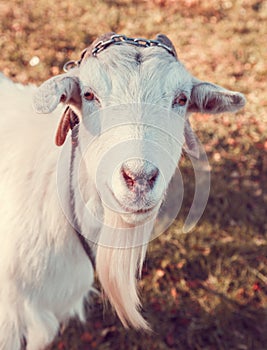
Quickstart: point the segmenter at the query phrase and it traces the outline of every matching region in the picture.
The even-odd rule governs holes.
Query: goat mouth
[[[152,212],[155,207],[151,207],[151,208],[144,209],[140,209],[136,211],[132,212],[134,213],[139,214],[145,214],[151,212]]]
[[[152,213],[155,209],[158,206],[154,206],[146,208],[137,209],[137,210],[126,206],[121,203],[117,200],[118,203],[124,212],[123,214],[139,214],[139,215]]]
[[[125,215],[130,214],[136,214],[140,215],[145,214],[149,214],[153,212],[158,206],[158,204],[155,205],[150,207],[138,209],[130,208],[130,207],[123,204],[116,196],[112,190],[111,189],[111,193],[113,198],[118,206],[117,210],[118,209],[121,210],[123,215],[124,213]]]

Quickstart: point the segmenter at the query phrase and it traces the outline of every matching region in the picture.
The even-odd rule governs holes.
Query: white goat
[[[83,320],[83,301],[93,289],[94,265],[103,289],[124,325],[147,330],[148,325],[139,312],[140,305],[136,284],[136,272],[141,269],[154,222],[180,157],[184,141],[190,151],[197,154],[197,145],[187,117],[190,112],[218,113],[235,111],[244,106],[245,100],[242,94],[224,89],[216,85],[200,81],[191,76],[177,58],[175,50],[168,38],[163,35],[157,36],[157,41],[135,40],[109,33],[96,40],[82,55],[81,60],[64,74],[51,78],[37,89],[32,86],[22,87],[1,76],[0,80],[1,116],[0,207],[1,238],[0,255],[0,350],[19,350],[25,341],[28,350],[42,349],[53,340],[61,324],[76,314]],[[35,110],[40,113],[51,113],[61,101],[67,106],[58,127],[56,118],[37,118],[31,107],[33,94]],[[52,143],[52,136],[57,128],[56,142],[59,146],[65,142],[63,151]],[[88,258],[89,252],[83,237],[90,239],[91,262]],[[71,128],[73,137],[65,138]]]

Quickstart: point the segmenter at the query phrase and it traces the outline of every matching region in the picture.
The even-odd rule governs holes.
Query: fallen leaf
[[[81,340],[84,342],[89,343],[93,340],[93,336],[88,332],[86,332],[81,336]]]

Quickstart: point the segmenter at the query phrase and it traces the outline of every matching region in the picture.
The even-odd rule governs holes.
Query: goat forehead
[[[114,46],[101,53],[97,58],[93,57],[88,58],[81,68],[80,80],[83,86],[93,88],[100,98],[110,97],[123,99],[131,101],[153,102],[156,98],[161,99],[167,94],[172,94],[180,89],[190,92],[192,83],[192,77],[186,70],[181,63],[177,61],[167,52],[160,48],[138,48],[129,45],[125,46]]]

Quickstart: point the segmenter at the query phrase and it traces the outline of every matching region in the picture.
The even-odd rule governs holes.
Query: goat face
[[[188,119],[188,113],[195,111],[214,113],[237,110],[243,106],[245,101],[242,94],[224,89],[213,84],[199,81],[190,75],[177,58],[161,47],[137,47],[124,43],[119,45],[112,45],[96,56],[86,54],[78,68],[71,69],[68,73],[51,79],[42,86],[35,97],[35,105],[38,112],[51,112],[60,101],[69,105],[79,117],[85,130],[83,140],[84,148],[88,147],[87,160],[90,173],[97,181],[97,188],[103,203],[113,210],[120,212],[125,222],[133,225],[153,216],[159,208],[181,154],[182,146],[185,141],[188,150],[193,154],[198,154],[197,144]],[[67,127],[63,131],[63,143],[65,139]],[[94,135],[93,147],[91,140]]]
[[[72,69],[66,74],[51,79],[40,87],[35,97],[35,104],[37,111],[47,113],[53,110],[60,101],[69,105],[79,117],[89,137],[86,143],[86,132],[84,132],[83,144],[86,148],[95,135],[94,147],[88,147],[88,166],[98,184],[97,188],[103,202],[113,210],[119,211],[125,222],[132,224],[138,223],[155,214],[159,208],[180,157],[184,140],[188,149],[193,155],[198,153],[197,144],[188,119],[188,113],[195,111],[214,113],[237,110],[243,106],[245,101],[242,94],[224,89],[218,86],[195,79],[174,56],[161,47],[141,48],[124,43],[119,45],[112,45],[96,56],[85,55],[79,68]],[[63,131],[63,141],[58,144],[64,143],[67,127]]]
[[[179,160],[184,140],[184,128],[187,105],[192,87],[192,77],[177,60],[162,48],[149,48],[141,49],[127,45],[110,47],[96,58],[91,56],[81,63],[79,78],[81,93],[81,110],[84,132],[80,131],[83,136],[83,149],[89,144],[87,152],[87,161],[90,166],[90,171],[96,180],[96,185],[102,201],[106,206],[120,214],[124,221],[129,224],[134,225],[154,217],[160,206],[169,183]]]
[[[80,120],[79,131],[79,143],[88,172],[82,172],[83,199],[89,205],[93,185],[97,191],[104,210],[110,210],[120,215],[124,223],[134,226],[155,217],[159,209],[180,157],[183,144],[191,155],[198,157],[198,144],[190,125],[189,116],[190,112],[217,113],[236,111],[245,105],[245,99],[242,94],[227,90],[219,86],[198,80],[191,75],[177,59],[175,50],[167,37],[160,34],[157,38],[164,46],[139,47],[123,41],[107,47],[96,55],[92,55],[92,47],[83,54],[79,66],[70,70],[66,73],[50,79],[39,88],[33,101],[37,112],[46,113],[52,112],[61,101],[68,105],[59,125],[56,140],[57,145],[62,145],[69,130],[73,127],[71,117],[73,113]],[[163,47],[167,45],[171,48],[173,55]],[[109,39],[111,35],[107,35],[99,41]],[[86,186],[91,189],[86,191]],[[87,191],[88,195],[83,194]]]

